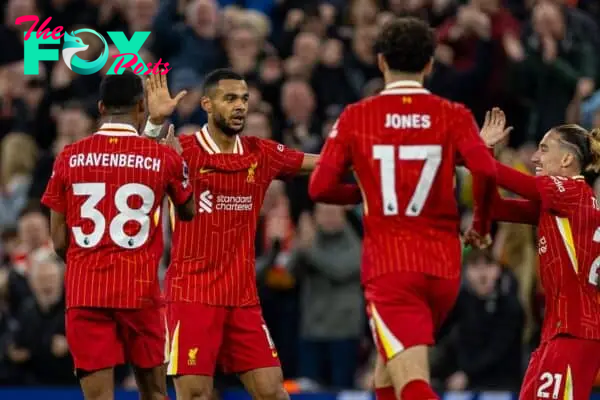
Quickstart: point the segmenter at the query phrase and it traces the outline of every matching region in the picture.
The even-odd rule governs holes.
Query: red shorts
[[[523,382],[519,398],[520,400],[555,399],[588,400],[590,396],[595,378],[600,366],[600,341],[587,340],[564,336],[560,336],[541,344],[532,355]]]
[[[365,284],[365,295],[367,302],[367,311],[374,340],[382,357],[386,362],[405,349],[419,345],[434,345],[434,335],[454,306],[460,287],[460,279],[445,279],[414,272],[395,272],[372,279]]]
[[[278,355],[263,318],[261,309],[259,305],[248,307],[236,307],[214,306],[198,303],[171,302],[167,307],[167,317],[170,337],[171,341],[167,374],[171,376],[180,375],[196,375],[213,376],[218,363],[225,373],[241,373],[260,368],[280,366]]]
[[[167,344],[166,339],[167,332],[165,311],[163,307],[154,307],[139,309],[79,308],[69,308],[66,312],[66,335],[69,348],[74,360],[75,368],[90,372],[111,367],[128,362],[139,368],[150,368],[163,365],[166,361]]]

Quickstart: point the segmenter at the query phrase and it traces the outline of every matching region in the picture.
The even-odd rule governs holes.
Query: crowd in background
[[[414,15],[427,20],[438,33],[435,70],[426,85],[431,91],[468,105],[480,123],[487,108],[502,107],[515,131],[497,157],[524,172],[532,172],[530,157],[543,133],[550,127],[567,121],[600,128],[599,47],[600,2],[593,0],[133,0],[8,0],[1,11],[0,50],[0,221],[2,265],[0,269],[0,385],[76,385],[65,337],[62,263],[52,255],[46,210],[38,207],[56,155],[64,146],[90,134],[96,127],[99,82],[111,63],[95,75],[77,75],[62,62],[41,62],[39,75],[23,75],[23,34],[30,25],[15,25],[18,15],[53,17],[48,27],[63,26],[69,31],[87,27],[104,34],[108,31],[152,31],[140,54],[145,62],[170,62],[168,78],[171,91],[189,90],[172,117],[179,135],[191,134],[207,121],[199,105],[203,75],[217,67],[228,67],[246,77],[251,94],[245,134],[269,138],[305,151],[318,153],[329,130],[344,106],[376,93],[384,87],[372,45],[379,28],[396,15]],[[364,312],[360,283],[361,209],[312,204],[307,194],[307,178],[297,178],[289,182],[275,182],[266,196],[256,240],[257,276],[264,315],[277,346],[286,377],[302,383],[303,387],[370,388],[374,353]],[[502,224],[495,225],[492,251],[464,254],[464,283],[456,307],[430,356],[434,380],[439,389],[517,389],[530,352],[538,342],[544,292],[538,285],[535,229],[524,225]],[[458,169],[458,194],[465,227],[470,221],[470,175]],[[100,41],[80,35],[90,48],[79,55],[84,59],[96,59]],[[119,382],[129,388],[133,383],[126,366],[117,373]],[[169,263],[167,247],[161,269]],[[119,53],[111,44],[110,55]],[[223,386],[236,383],[223,379]]]

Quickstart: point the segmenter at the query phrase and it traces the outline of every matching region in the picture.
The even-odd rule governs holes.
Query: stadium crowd
[[[250,109],[244,134],[270,138],[306,152],[318,152],[329,130],[345,105],[379,92],[383,86],[372,45],[378,29],[395,15],[416,15],[430,22],[439,35],[435,69],[426,86],[433,92],[466,104],[481,123],[485,111],[496,105],[505,110],[515,131],[497,157],[525,172],[534,172],[529,158],[546,130],[563,122],[579,123],[587,128],[600,127],[600,65],[600,3],[592,0],[349,0],[36,0],[9,0],[1,11],[0,45],[0,220],[2,265],[0,269],[0,385],[76,385],[65,336],[62,263],[52,255],[47,212],[39,204],[57,154],[66,145],[90,134],[96,127],[99,82],[112,63],[95,75],[78,75],[61,62],[43,62],[38,75],[23,74],[23,34],[30,26],[14,24],[18,16],[53,17],[48,27],[63,26],[69,31],[87,27],[104,34],[108,31],[152,31],[140,54],[145,62],[169,62],[168,80],[172,92],[189,91],[171,118],[180,135],[192,134],[207,121],[199,105],[203,75],[216,68],[228,67],[246,77],[251,88]],[[360,283],[361,209],[311,203],[307,193],[307,177],[276,183],[269,189],[261,215],[256,243],[257,273],[264,316],[277,347],[286,377],[305,387],[370,388],[374,352],[364,311]],[[433,378],[440,389],[518,389],[530,351],[537,344],[543,292],[538,283],[536,234],[533,227],[504,223],[494,226],[494,243],[490,251],[464,251],[464,284],[455,308],[431,355]],[[458,169],[457,191],[466,228],[469,222],[472,201],[470,176]],[[80,57],[94,60],[101,49],[97,40],[81,35],[90,48]],[[126,367],[118,372],[120,384],[131,388],[133,380]],[[168,245],[161,268],[168,264]],[[112,44],[108,54],[119,54]],[[224,378],[222,385],[237,384]],[[164,235],[169,234],[166,217]]]

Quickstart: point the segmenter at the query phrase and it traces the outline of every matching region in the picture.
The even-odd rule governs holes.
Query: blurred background
[[[435,71],[426,84],[431,91],[470,106],[480,123],[486,109],[502,106],[516,130],[497,156],[505,163],[531,174],[530,157],[547,128],[565,121],[600,128],[599,53],[600,0],[87,0],[5,0],[0,11],[0,150],[0,386],[77,386],[64,334],[63,266],[48,257],[50,243],[47,213],[39,204],[56,155],[64,146],[90,134],[96,127],[99,82],[111,63],[97,74],[87,76],[74,74],[62,61],[41,63],[39,75],[23,75],[23,35],[30,25],[14,25],[18,16],[52,17],[49,27],[63,26],[69,31],[88,26],[107,37],[106,31],[152,31],[140,54],[145,62],[170,62],[168,77],[171,91],[189,90],[171,119],[180,135],[191,134],[207,121],[199,105],[203,75],[217,67],[229,67],[246,77],[252,93],[245,134],[269,138],[306,151],[318,153],[331,126],[345,105],[377,93],[383,86],[373,50],[373,41],[382,24],[395,16],[414,15],[429,21],[439,35]],[[265,200],[256,241],[257,275],[264,315],[278,349],[290,391],[332,389],[371,390],[374,350],[365,318],[360,283],[361,210],[310,203],[306,177],[287,182],[274,182]],[[537,345],[544,296],[537,279],[536,233],[530,226],[499,224],[494,227],[495,242],[491,250],[464,253],[464,284],[454,311],[430,356],[434,381],[439,391],[517,391],[531,351]],[[464,227],[470,223],[471,187],[469,174],[459,168],[457,190]],[[126,365],[115,373],[119,385],[128,390],[136,386]],[[235,378],[218,376],[217,385],[224,397],[239,384]],[[96,59],[99,49],[92,36],[81,38],[91,46],[81,58]],[[0,390],[2,399],[21,395]],[[167,247],[161,269],[169,263]],[[119,52],[111,45],[111,55]]]

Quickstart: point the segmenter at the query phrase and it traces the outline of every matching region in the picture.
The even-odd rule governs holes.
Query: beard
[[[214,122],[217,127],[228,137],[232,137],[242,132],[245,127],[245,118],[240,128],[233,128],[228,125],[224,115],[214,113]]]

